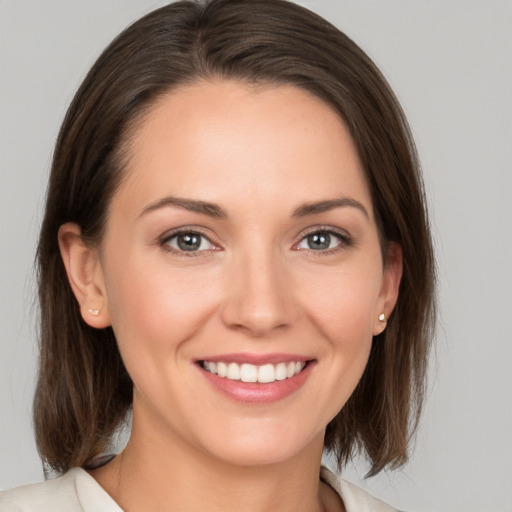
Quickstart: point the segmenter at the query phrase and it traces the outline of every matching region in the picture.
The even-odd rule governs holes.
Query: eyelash
[[[330,227],[316,226],[316,227],[300,235],[300,239],[298,243],[294,244],[294,248],[301,244],[307,237],[317,234],[326,234],[330,236],[334,235],[340,242],[333,248],[323,250],[303,249],[314,256],[330,255],[353,245],[353,239],[347,232]],[[188,228],[184,227],[171,232],[166,233],[159,241],[159,245],[166,251],[175,255],[186,257],[195,257],[200,256],[208,250],[202,250],[188,251],[176,249],[169,245],[170,241],[179,236],[187,234],[201,237],[207,240],[213,247],[217,247],[210,239],[207,235],[196,228]]]
[[[192,251],[179,250],[174,248],[169,245],[170,241],[179,236],[187,234],[201,237],[207,240],[212,246],[216,247],[207,235],[200,230],[196,228],[189,228],[183,227],[173,231],[169,232],[164,235],[159,242],[159,244],[163,249],[172,254],[179,256],[190,257],[195,257],[200,256],[207,251],[202,250]]]
[[[310,254],[317,257],[330,255],[341,251],[355,244],[351,236],[344,230],[334,228],[331,226],[316,226],[300,235],[300,241],[293,246],[295,247],[299,245],[309,236],[317,234],[326,234],[330,236],[334,236],[339,239],[339,243],[334,247],[324,250],[304,249]]]

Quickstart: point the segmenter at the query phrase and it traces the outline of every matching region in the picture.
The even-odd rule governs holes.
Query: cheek
[[[149,265],[145,262],[131,261],[125,263],[123,272],[114,272],[109,287],[109,306],[111,310],[112,323],[121,351],[125,353],[136,352],[136,357],[153,356],[156,360],[163,353],[179,346],[181,342],[193,336],[204,324],[215,306],[216,288],[211,285],[214,281],[203,273],[182,269],[171,268],[165,264]],[[211,286],[204,286],[209,280]]]
[[[308,287],[308,293],[300,293],[304,300],[304,307],[317,326],[332,343],[342,342],[348,347],[354,344],[356,348],[362,341],[371,341],[373,328],[381,282],[381,275],[378,265],[360,265],[360,266],[334,270],[329,274],[324,275],[322,280],[311,280],[312,285]]]

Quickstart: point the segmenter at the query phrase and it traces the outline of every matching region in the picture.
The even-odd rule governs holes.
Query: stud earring
[[[100,312],[100,310],[96,309],[90,309],[88,310],[90,314],[94,316],[98,316]]]
[[[386,318],[384,313],[381,313],[378,318],[380,322],[385,322]]]

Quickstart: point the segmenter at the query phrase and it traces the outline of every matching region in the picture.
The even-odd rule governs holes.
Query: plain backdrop
[[[512,512],[512,501],[512,13],[510,0],[303,0],[303,4],[330,20],[363,47],[381,68],[400,99],[411,124],[423,164],[437,250],[441,319],[431,373],[429,398],[411,462],[399,472],[387,472],[364,482],[365,464],[357,460],[343,475],[398,507],[413,512]],[[37,354],[36,350],[33,261],[52,149],[61,120],[76,88],[101,50],[128,23],[165,2],[142,0],[0,0],[0,489],[42,480],[42,470],[33,439],[30,414]]]

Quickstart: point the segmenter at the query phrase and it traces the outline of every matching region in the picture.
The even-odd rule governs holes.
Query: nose
[[[235,258],[226,273],[226,291],[221,314],[224,324],[228,327],[258,338],[269,336],[276,331],[281,331],[290,327],[297,315],[297,308],[293,296],[293,284],[291,276],[278,256],[274,255],[269,250],[266,254],[259,250],[258,254],[252,253]]]

